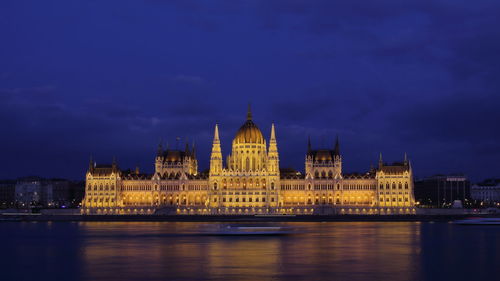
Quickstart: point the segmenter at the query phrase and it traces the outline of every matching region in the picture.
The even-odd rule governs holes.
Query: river
[[[83,280],[308,280],[500,280],[500,226],[461,226],[448,223],[395,222],[351,222],[275,223],[298,230],[295,234],[286,236],[242,237],[202,236],[199,232],[208,224],[185,222],[2,222],[0,226],[0,259],[1,265],[0,280]]]

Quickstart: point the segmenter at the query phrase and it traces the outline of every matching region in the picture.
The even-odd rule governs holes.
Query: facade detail
[[[271,124],[269,145],[252,118],[252,114],[249,107],[246,120],[237,132],[233,140],[231,153],[227,157],[224,166],[218,124],[215,125],[208,173],[199,173],[194,144],[190,149],[187,143],[184,150],[164,148],[160,143],[155,160],[155,174],[140,173],[139,169],[122,171],[114,160],[111,165],[97,165],[91,160],[86,176],[86,191],[81,210],[82,214],[283,214],[414,214],[413,177],[411,166],[406,156],[403,162],[389,165],[383,162],[380,155],[379,165],[362,174],[347,174],[342,171],[342,158],[338,137],[332,149],[313,149],[309,139],[308,143],[304,173],[290,169],[280,169],[278,147],[275,126]]]

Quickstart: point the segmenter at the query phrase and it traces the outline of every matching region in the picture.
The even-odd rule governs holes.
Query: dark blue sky
[[[268,138],[271,121],[276,124],[281,166],[302,169],[308,134],[315,147],[331,147],[337,133],[340,138],[345,172],[364,171],[376,162],[381,151],[386,161],[398,161],[407,151],[418,177],[441,173],[464,172],[474,180],[490,177],[500,177],[500,79],[500,1],[494,1],[302,1],[156,1],[72,1],[0,0],[0,143],[2,148],[0,178],[9,178],[28,175],[55,177],[83,178],[91,154],[99,163],[110,162],[114,154],[122,168],[132,168],[138,163],[144,171],[152,172],[154,156],[160,137],[174,146],[176,137],[196,141],[201,169],[207,169],[214,124],[219,122],[224,155],[228,155],[235,132],[244,121],[248,101],[252,104],[254,120]]]

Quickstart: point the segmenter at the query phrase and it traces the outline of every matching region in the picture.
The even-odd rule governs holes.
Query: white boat
[[[477,217],[479,218],[470,218],[462,220],[458,220],[453,222],[454,224],[465,225],[500,225],[500,218],[481,218]]]
[[[202,233],[206,235],[225,236],[262,235],[287,235],[293,233],[292,229],[288,227],[278,226],[257,226],[235,225],[219,225],[210,227]]]

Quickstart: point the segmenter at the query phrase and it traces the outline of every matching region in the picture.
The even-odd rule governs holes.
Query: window
[[[405,183],[405,189],[408,189],[408,183]]]
[[[217,191],[217,183],[214,183],[213,187],[215,191],[216,189]]]
[[[262,202],[266,202],[265,197],[263,197],[262,200]]]

